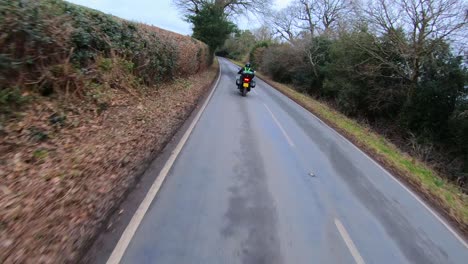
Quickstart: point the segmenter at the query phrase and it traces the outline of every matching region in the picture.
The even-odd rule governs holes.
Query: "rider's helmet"
[[[245,66],[245,67],[250,68],[251,66],[250,62],[247,62]]]

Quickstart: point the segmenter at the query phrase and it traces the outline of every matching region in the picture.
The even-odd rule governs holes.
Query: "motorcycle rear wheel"
[[[241,88],[241,94],[244,98],[247,94],[247,89],[245,88]]]

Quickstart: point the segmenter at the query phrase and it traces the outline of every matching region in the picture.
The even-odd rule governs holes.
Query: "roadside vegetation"
[[[300,92],[292,86],[276,82],[260,73],[259,77],[281,92],[319,117],[328,124],[370,155],[395,175],[402,179],[434,206],[442,210],[443,214],[454,221],[465,234],[468,233],[468,195],[455,183],[450,181],[444,177],[426,162],[405,152],[383,135],[375,131],[369,124],[361,122],[347,116],[336,109],[334,105],[330,105],[327,101],[319,100]]]
[[[239,30],[237,26],[233,21],[237,18],[245,18],[245,15],[254,14],[264,14],[268,7],[273,3],[272,0],[245,0],[241,1],[233,0],[173,0],[174,3],[185,17],[186,21],[190,22],[193,26],[193,37],[207,43],[213,53],[222,47],[231,34],[238,34]]]
[[[2,110],[2,114],[8,111],[8,106],[17,106],[28,99],[24,92],[32,92],[44,95],[64,93],[82,95],[86,93],[83,87],[99,86],[107,85],[97,76],[100,71],[109,71],[116,61],[125,70],[135,77],[132,85],[152,85],[179,77],[195,73],[206,68],[210,63],[210,54],[206,45],[196,40],[150,26],[127,21],[83,7],[71,4],[61,0],[47,0],[43,1],[1,1],[0,6],[0,28],[3,33],[0,44],[0,69],[3,75],[0,79]],[[113,86],[120,86],[116,82]]]
[[[465,2],[457,0],[406,0],[390,1],[384,0],[366,1],[361,4],[349,0],[328,1],[296,0],[282,10],[273,11],[267,16],[265,26],[256,30],[231,35],[217,54],[236,60],[249,61],[269,79],[273,80],[277,88],[321,117],[375,157],[397,174],[403,177],[433,203],[438,205],[459,224],[464,231],[468,230],[468,105],[466,45],[467,22]],[[245,41],[249,48],[230,44],[251,35],[255,41]]]
[[[212,53],[219,47],[224,43],[228,36],[230,34],[236,30],[236,25],[227,19],[227,15],[222,8],[217,5],[208,3],[202,5],[200,10],[193,14],[187,15],[186,17],[189,22],[193,24],[193,37],[199,39],[208,44]]]
[[[60,0],[0,1],[0,145],[0,263],[32,262],[51,263],[76,262],[99,230],[150,161],[158,154],[189,115],[215,78],[217,66],[213,61],[213,52],[235,60],[251,61],[275,87],[318,115],[411,184],[461,225],[464,232],[468,230],[468,107],[466,56],[467,6],[462,0],[369,0],[362,3],[349,0],[295,0],[283,10],[269,10],[273,0],[173,0],[187,20],[193,25],[193,39],[148,25],[132,22]],[[232,20],[253,13],[265,17],[265,25],[255,30],[239,30]]]
[[[198,40],[147,25],[132,22],[60,0],[37,1],[0,1],[0,121],[0,263],[59,263],[76,262],[103,224],[150,161],[159,153],[195,107],[200,97],[207,92],[217,72],[217,64],[210,66],[213,58],[208,45]]]

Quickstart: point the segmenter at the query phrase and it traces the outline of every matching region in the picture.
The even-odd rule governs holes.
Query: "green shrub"
[[[108,58],[102,58],[99,62],[98,67],[105,72],[109,72],[112,69],[113,63],[112,59]]]
[[[263,41],[256,43],[251,50],[249,54],[249,59],[252,66],[253,67],[257,69],[260,68],[263,62],[263,58],[265,50],[271,45],[268,41]]]
[[[296,90],[328,100],[342,112],[348,115],[365,119],[371,124],[377,124],[379,129],[387,129],[399,142],[403,142],[410,136],[416,139],[417,144],[428,145],[433,149],[426,157],[430,159],[438,159],[440,165],[449,161],[454,164],[444,166],[444,173],[456,176],[460,184],[468,180],[468,140],[467,71],[463,66],[461,58],[454,56],[449,45],[441,41],[429,40],[423,45],[428,45],[427,53],[413,55],[408,51],[412,48],[410,39],[402,29],[393,29],[386,33],[377,35],[368,31],[366,26],[349,32],[342,32],[331,40],[323,36],[315,37],[310,40],[308,36],[296,40],[291,44],[271,45],[262,52],[261,58],[262,64],[261,69],[276,81],[293,84]],[[418,67],[412,64],[415,60],[412,56],[418,56]],[[411,148],[401,143],[404,149]],[[258,54],[253,56],[256,60]]]
[[[464,97],[459,103],[452,115],[449,121],[449,125],[448,127],[453,139],[453,145],[459,146],[459,149],[463,156],[464,160],[468,160],[468,98]],[[468,173],[468,164],[465,164],[465,173]],[[468,96],[468,93],[465,93],[465,96]]]
[[[12,88],[5,88],[0,90],[0,113],[9,113],[15,108],[20,106],[29,100],[27,96],[23,96],[21,91],[18,87],[14,87]]]
[[[420,79],[416,87],[410,91],[409,95],[401,113],[402,124],[409,129],[427,139],[438,141],[446,141],[449,135],[448,130],[448,122],[456,107],[457,99],[464,99],[464,84],[466,74],[461,67],[461,57],[454,57],[451,53],[449,46],[443,43],[434,49],[431,56],[427,56],[423,62]]]
[[[217,48],[221,47],[230,34],[236,31],[236,25],[227,19],[227,15],[225,14],[224,9],[213,3],[206,3],[201,6],[199,11],[192,15],[189,15],[186,17],[189,22],[193,24],[193,36],[198,39],[208,44],[212,52],[213,53]]]
[[[301,57],[300,51],[297,50],[290,46],[285,44],[279,45],[272,45],[269,49],[265,51],[261,68],[276,81],[286,83],[292,83],[294,73],[296,69],[299,64]]]
[[[2,35],[0,50],[0,90],[7,95],[6,87],[18,86],[20,90],[31,90],[47,95],[70,85],[63,85],[72,82],[74,89],[84,89],[78,85],[86,82],[77,80],[81,78],[94,78],[88,74],[96,67],[103,72],[111,71],[116,61],[123,62],[126,70],[144,83],[149,86],[183,76],[197,73],[208,66],[211,58],[208,46],[197,40],[151,26],[131,22],[94,10],[59,0],[45,0],[39,1],[26,0],[22,1],[0,1],[0,31]],[[68,64],[72,64],[75,70],[69,69]]]

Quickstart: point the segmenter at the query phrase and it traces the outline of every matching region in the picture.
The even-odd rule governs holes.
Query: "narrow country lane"
[[[468,247],[441,220],[389,174],[354,146],[307,111],[258,79],[255,91],[242,98],[234,87],[238,67],[224,59],[220,59],[221,75],[216,90],[146,213],[118,260],[122,263],[198,263],[202,264],[237,263],[247,264],[300,263],[390,263],[468,263]]]

